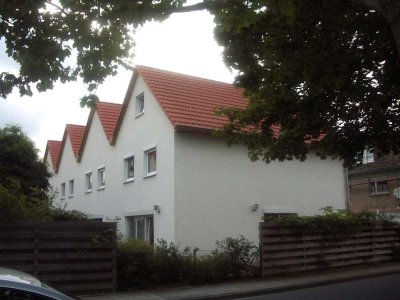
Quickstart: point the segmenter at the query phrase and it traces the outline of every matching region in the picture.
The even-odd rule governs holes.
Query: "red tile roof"
[[[117,123],[121,112],[122,106],[121,104],[110,103],[104,102],[98,102],[97,105],[97,112],[105,133],[110,143],[112,140]]]
[[[245,108],[248,103],[244,96],[244,90],[237,88],[230,84],[196,77],[143,66],[137,66],[136,70],[142,77],[165,112],[170,121],[176,129],[182,128],[205,129],[209,130],[218,128],[227,122],[227,118],[215,115],[216,108],[227,107]]]
[[[82,141],[85,130],[85,126],[81,125],[66,124],[66,131],[68,134],[70,138],[71,143],[74,154],[74,155],[77,159],[78,156]]]
[[[55,169],[57,164],[58,158],[60,154],[60,150],[62,142],[63,141],[48,140],[47,143],[45,154],[45,160],[47,157],[48,153],[50,153],[53,169]]]

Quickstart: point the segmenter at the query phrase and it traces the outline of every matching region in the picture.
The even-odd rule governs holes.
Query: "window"
[[[132,157],[129,157],[124,160],[125,170],[125,182],[129,182],[134,180],[134,156],[130,156]]]
[[[363,156],[363,164],[371,163],[374,162],[374,152],[375,151],[366,149],[365,151],[364,149]]]
[[[157,153],[155,148],[148,150],[145,153],[145,177],[156,175],[156,167]]]
[[[65,198],[65,183],[62,183],[61,186],[61,197],[62,199]]]
[[[142,93],[136,97],[136,116],[142,115],[144,112],[144,93]]]
[[[127,217],[128,236],[136,239],[143,240],[149,243],[149,244],[153,244],[154,242],[154,227],[153,216],[149,215],[145,216],[141,216]]]
[[[73,179],[69,181],[69,197],[73,197],[74,195],[74,181]]]
[[[98,169],[98,189],[104,189],[105,187],[105,167],[102,167]]]
[[[92,191],[92,172],[87,172],[85,176],[85,181],[86,193],[88,193]]]
[[[388,193],[388,185],[387,181],[376,181],[374,182],[370,182],[370,191],[371,195],[378,194],[384,194]]]

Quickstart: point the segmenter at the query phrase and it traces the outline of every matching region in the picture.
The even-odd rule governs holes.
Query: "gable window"
[[[92,191],[93,184],[92,183],[92,172],[87,172],[85,175],[85,183],[86,193],[88,193]]]
[[[136,97],[136,116],[139,116],[143,114],[144,112],[144,93],[142,93]]]
[[[69,181],[69,197],[73,197],[74,195],[74,181],[73,179]]]
[[[389,192],[388,187],[388,182],[386,181],[373,181],[375,182],[370,182],[370,194],[372,195],[381,194],[385,194]]]
[[[145,177],[152,176],[156,175],[157,168],[156,170],[157,153],[156,148],[153,148],[146,151],[145,152]]]
[[[65,197],[65,183],[62,183],[61,186],[61,198],[64,199]]]
[[[128,230],[128,236],[132,238],[142,240],[147,242],[150,244],[154,244],[154,227],[153,216],[151,215],[148,215],[144,216],[138,216],[126,217],[127,224]]]
[[[124,159],[125,178],[125,182],[129,182],[134,180],[134,173],[135,163],[134,156],[130,156],[130,157]]]
[[[105,167],[100,167],[98,170],[98,189],[104,189],[105,187]]]

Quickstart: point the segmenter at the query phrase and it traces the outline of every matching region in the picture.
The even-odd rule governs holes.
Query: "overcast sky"
[[[221,56],[222,48],[217,45],[213,37],[213,18],[207,11],[181,14],[175,14],[162,23],[148,23],[142,28],[137,31],[135,38],[136,43],[134,63],[187,74],[232,83],[234,76],[225,66]],[[23,129],[34,141],[43,156],[47,140],[61,140],[66,123],[85,125],[89,114],[89,110],[81,108],[79,104],[80,98],[87,93],[85,86],[79,82],[65,84],[57,84],[53,90],[43,93],[35,92],[32,97],[20,97],[17,91],[6,99],[0,99],[0,128],[7,124],[20,124]],[[122,103],[132,72],[121,69],[118,75],[107,80],[103,85],[98,88],[97,93],[101,101]],[[0,42],[0,71],[14,70],[19,68],[5,53],[4,43]]]

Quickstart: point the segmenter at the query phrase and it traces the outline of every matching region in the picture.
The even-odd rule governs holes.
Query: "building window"
[[[105,187],[105,167],[102,167],[98,169],[98,189],[104,189]]]
[[[73,197],[74,195],[74,181],[73,179],[69,181],[69,197]]]
[[[370,182],[370,192],[372,195],[377,194],[385,194],[389,192],[388,187],[388,182],[386,181],[376,181],[374,182]]]
[[[153,216],[149,215],[147,216],[137,216],[127,217],[128,236],[135,239],[143,240],[149,243],[150,244],[154,244],[154,227]]]
[[[61,198],[64,199],[65,197],[65,183],[62,183],[61,186]]]
[[[127,182],[129,182],[134,180],[134,156],[132,156],[125,159],[124,158],[125,180]]]
[[[363,164],[371,163],[374,162],[374,151],[372,150],[365,149],[363,153]]]
[[[92,172],[88,172],[87,174],[86,172],[85,178],[85,182],[86,192],[88,193],[92,191],[92,186],[93,188],[92,181]]]
[[[144,112],[144,93],[142,93],[136,97],[136,116],[142,115]]]
[[[151,176],[156,175],[156,170],[157,153],[156,148],[152,148],[152,149],[145,151],[145,176]]]

